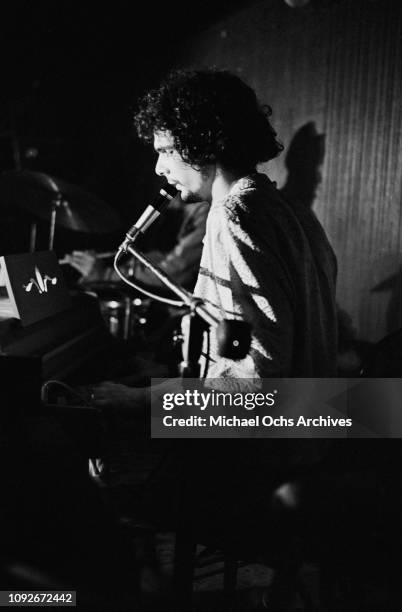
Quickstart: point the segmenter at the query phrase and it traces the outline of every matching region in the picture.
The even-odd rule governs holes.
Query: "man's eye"
[[[159,155],[161,155],[165,157],[172,156],[174,155],[175,149],[171,148],[173,149],[162,149],[159,151]]]

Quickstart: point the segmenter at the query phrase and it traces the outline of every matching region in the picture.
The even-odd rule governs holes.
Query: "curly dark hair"
[[[135,123],[139,137],[148,142],[152,142],[154,133],[158,131],[168,131],[172,134],[175,147],[185,161],[195,167],[202,168],[208,164],[218,162],[227,170],[237,172],[248,172],[255,169],[257,163],[267,161],[277,156],[283,149],[268,119],[272,109],[268,106],[261,106],[258,102],[254,90],[243,82],[239,77],[227,71],[209,70],[198,71],[177,71],[170,73],[157,89],[150,91],[139,103],[139,109],[135,116]]]

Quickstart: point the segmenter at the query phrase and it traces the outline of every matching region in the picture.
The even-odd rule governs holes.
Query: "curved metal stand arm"
[[[251,337],[250,325],[244,321],[236,320],[218,319],[210,311],[202,299],[195,297],[188,291],[179,285],[167,274],[140,251],[133,246],[134,239],[128,236],[117,252],[114,261],[114,268],[122,280],[131,286],[152,298],[180,307],[187,306],[189,310],[191,324],[188,333],[189,337],[184,344],[184,358],[182,370],[182,375],[193,377],[199,375],[198,360],[201,354],[203,332],[210,327],[215,327],[218,344],[218,354],[229,359],[240,359],[246,356],[250,347]],[[180,301],[169,300],[151,293],[134,284],[121,273],[118,264],[120,257],[128,251],[154,274],[173,292],[179,297]],[[197,325],[195,321],[195,314],[203,321],[203,325]]]
[[[188,291],[178,284],[167,274],[140,251],[134,247],[132,243],[123,248],[119,249],[115,256],[114,265],[116,271],[123,280],[137,289],[158,300],[162,300],[179,307],[187,306],[192,312],[196,312],[205,322],[212,326],[217,326],[220,322],[208,309],[200,298],[196,298]],[[128,251],[163,282],[166,286],[180,298],[180,301],[168,300],[150,292],[144,290],[127,279],[118,269],[118,262],[122,254]]]

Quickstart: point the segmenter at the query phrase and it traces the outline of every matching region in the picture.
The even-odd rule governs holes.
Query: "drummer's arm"
[[[64,256],[62,263],[69,264],[77,270],[82,276],[80,280],[81,283],[96,281],[119,281],[120,278],[110,263],[105,264],[105,260],[97,257],[97,252],[88,250],[84,251],[74,250],[72,253]],[[177,278],[178,282],[185,280],[185,276],[187,269],[192,267],[192,259],[189,263],[188,253],[184,253],[184,247],[187,240],[183,240],[171,253],[167,255],[159,251],[151,251],[147,253],[147,257],[154,263],[161,266],[164,271]],[[133,277],[134,282],[136,280],[143,284],[155,287],[164,287],[164,284],[160,281],[156,275],[139,262],[134,263],[132,259],[119,265],[122,272],[129,277]],[[197,251],[195,259],[199,259]],[[195,255],[191,253],[192,257]]]
[[[98,259],[95,251],[89,250],[82,251],[74,250],[71,254],[66,254],[61,263],[69,264],[79,272],[82,276],[82,281],[97,280],[104,280],[104,273],[106,269],[102,261]]]
[[[70,254],[65,255],[61,263],[70,265],[78,271],[81,275],[80,283],[94,282],[99,281],[119,281],[120,279],[109,260],[107,260],[103,257],[99,257],[95,251],[91,250],[79,251],[80,250],[75,250]],[[127,264],[122,268],[127,267],[127,272],[129,269],[129,265]]]

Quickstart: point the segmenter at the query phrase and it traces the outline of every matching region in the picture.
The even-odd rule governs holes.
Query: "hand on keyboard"
[[[94,407],[111,412],[118,415],[131,416],[138,416],[143,413],[145,406],[145,396],[146,390],[142,388],[129,387],[125,385],[108,381],[94,385],[92,389],[91,403]]]

